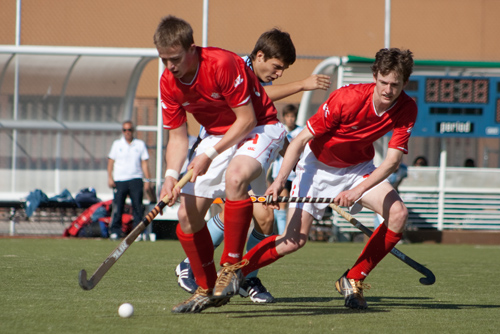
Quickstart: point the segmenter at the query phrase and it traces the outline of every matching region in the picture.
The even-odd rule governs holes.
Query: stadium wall
[[[308,75],[321,60],[332,55],[341,56],[351,54],[370,57],[384,45],[384,12],[385,0],[321,1],[283,0],[274,1],[256,0],[247,2],[226,0],[210,0],[209,4],[208,45],[222,47],[242,54],[249,53],[261,32],[277,26],[290,32],[296,46],[299,59],[278,83],[298,80]],[[153,48],[152,36],[160,17],[171,14],[184,18],[192,24],[195,32],[195,42],[201,46],[202,34],[202,15],[203,1],[161,0],[109,0],[105,1],[23,0],[21,11],[21,45],[129,47]],[[500,49],[496,34],[500,27],[497,15],[500,11],[500,1],[456,0],[423,0],[417,1],[391,0],[391,46],[410,48],[418,59],[496,61],[500,60]],[[0,0],[0,44],[15,44],[16,1]],[[145,70],[136,95],[140,98],[152,98],[156,96],[157,87],[157,65],[153,61]],[[282,101],[296,103],[300,101],[301,93]]]

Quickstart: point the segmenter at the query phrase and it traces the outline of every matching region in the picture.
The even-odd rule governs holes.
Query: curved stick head
[[[94,286],[91,281],[87,280],[87,273],[83,268],[79,273],[79,284],[83,290],[91,290]]]
[[[419,282],[424,285],[431,285],[435,283],[435,277],[433,273],[431,272],[425,277],[420,278]]]

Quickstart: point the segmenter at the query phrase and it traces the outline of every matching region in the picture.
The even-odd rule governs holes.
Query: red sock
[[[276,250],[276,241],[277,235],[273,235],[264,239],[251,249],[247,252],[243,258],[249,260],[249,264],[241,269],[244,276],[262,267],[271,264],[283,256],[279,255]]]
[[[221,259],[221,266],[225,263],[236,264],[242,259],[244,247],[248,233],[248,230],[251,222],[253,211],[253,204],[250,198],[245,200],[237,201],[226,200],[224,211],[224,250]]]
[[[189,259],[192,270],[198,285],[205,289],[212,288],[214,287],[217,276],[214,260],[214,248],[209,231],[206,225],[199,231],[193,234],[185,234],[181,229],[178,223],[176,230],[178,238],[186,254]]]
[[[385,224],[381,224],[372,235],[365,246],[365,247],[352,269],[349,270],[347,277],[351,279],[362,280],[366,278],[370,272],[392,249],[402,238],[402,233],[396,233],[388,229]]]

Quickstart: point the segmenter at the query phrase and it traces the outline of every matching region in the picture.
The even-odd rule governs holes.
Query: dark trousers
[[[112,220],[110,230],[110,234],[115,233],[123,237],[122,228],[122,220],[121,220],[127,196],[131,198],[134,222],[133,224],[134,228],[141,222],[144,212],[142,203],[143,201],[143,182],[141,178],[124,181],[115,182],[114,196],[112,214]]]

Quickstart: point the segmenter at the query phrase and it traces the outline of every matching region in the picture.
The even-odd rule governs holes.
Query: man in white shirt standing
[[[123,136],[113,142],[108,158],[108,186],[114,190],[114,195],[112,221],[110,228],[110,239],[116,240],[125,236],[122,230],[122,223],[121,219],[127,195],[131,198],[134,220],[134,227],[138,225],[142,219],[143,215],[143,189],[146,188],[150,193],[150,175],[147,162],[149,158],[148,152],[145,143],[141,140],[134,138],[134,127],[132,121],[124,121],[122,125]],[[143,184],[143,177],[146,179]]]

